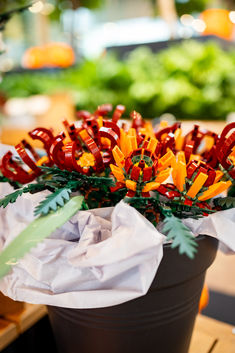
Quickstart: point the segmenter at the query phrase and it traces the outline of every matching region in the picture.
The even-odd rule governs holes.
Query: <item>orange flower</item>
[[[149,133],[138,149],[136,130],[132,128],[126,133],[121,128],[120,141],[120,148],[116,145],[112,151],[116,165],[111,164],[110,168],[118,183],[127,188],[128,190],[127,196],[133,196],[137,193],[141,193],[142,196],[150,196],[149,192],[158,188],[161,182],[163,182],[169,177],[171,170],[169,166],[174,155],[171,151],[168,151],[165,156],[164,156],[158,160],[155,154],[156,147],[158,143],[157,139],[153,137],[149,138]]]

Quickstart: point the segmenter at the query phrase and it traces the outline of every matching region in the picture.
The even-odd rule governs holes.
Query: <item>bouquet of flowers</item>
[[[181,124],[177,122],[170,126],[165,122],[155,131],[150,122],[144,120],[138,112],[134,111],[130,114],[131,120],[121,120],[125,107],[118,104],[113,113],[111,104],[103,104],[92,114],[86,111],[77,112],[79,120],[75,125],[64,120],[64,131],[55,137],[51,130],[39,127],[29,132],[30,139],[42,141],[44,150],[35,150],[26,139],[14,147],[18,155],[9,150],[2,158],[0,168],[1,172],[0,181],[11,185],[15,190],[0,200],[0,205],[4,208],[26,193],[35,194],[39,193],[40,199],[34,210],[34,220],[0,253],[0,277],[5,276],[16,263],[31,249],[61,226],[80,210],[83,215],[95,209],[116,209],[115,216],[121,218],[121,214],[130,212],[130,217],[148,225],[150,234],[155,229],[162,233],[159,241],[169,242],[172,248],[178,247],[180,254],[184,254],[193,259],[197,251],[197,243],[192,232],[199,234],[203,221],[219,211],[231,213],[230,209],[235,207],[234,187],[235,181],[235,123],[228,124],[219,136],[211,131],[203,130],[197,125],[186,135],[182,134]],[[234,250],[231,239],[226,243]]]

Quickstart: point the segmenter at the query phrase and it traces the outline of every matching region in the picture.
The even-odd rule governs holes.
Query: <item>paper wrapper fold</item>
[[[200,218],[197,220],[188,218],[183,221],[185,225],[189,227],[192,232],[195,236],[202,234],[208,235],[217,238],[220,242],[220,249],[224,252],[228,254],[235,254],[235,208],[226,210],[217,212],[207,217]]]

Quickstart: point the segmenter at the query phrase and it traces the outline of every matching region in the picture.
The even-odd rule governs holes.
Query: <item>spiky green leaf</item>
[[[68,200],[69,202],[71,191],[71,189],[65,187],[57,190],[53,193],[49,195],[42,201],[39,204],[35,209],[34,215],[45,215],[49,213],[51,211],[56,211],[58,207],[63,207]]]
[[[70,172],[66,170],[62,170],[56,167],[47,167],[44,166],[40,167],[43,171],[45,173],[43,177],[51,176],[49,177],[51,178],[49,182],[54,183],[65,186],[70,181],[76,181],[78,190],[82,185],[83,188],[87,188],[88,189],[92,187],[97,187],[102,188],[114,186],[115,184],[114,180],[112,178],[104,176],[89,176],[79,173],[75,171]]]
[[[179,249],[179,253],[182,254],[186,254],[189,258],[193,259],[197,250],[197,244],[194,237],[192,233],[188,227],[184,225],[180,219],[172,215],[173,216],[167,217],[165,218],[164,223],[163,229],[163,233],[167,235],[167,241],[172,241],[171,247],[174,248],[178,247]]]
[[[10,203],[14,203],[17,199],[17,198],[23,194],[23,189],[18,189],[20,190],[16,190],[16,191],[5,196],[4,198],[0,199],[0,207],[6,208],[5,207]]]
[[[219,206],[224,210],[232,208],[235,208],[235,197],[229,196],[227,197],[226,197],[214,199],[214,204],[217,206]]]
[[[29,184],[25,187],[17,190],[16,191],[5,196],[4,198],[0,199],[0,207],[6,208],[5,207],[10,203],[14,203],[17,199],[20,196],[24,193],[36,193],[46,189],[46,186],[42,184]]]

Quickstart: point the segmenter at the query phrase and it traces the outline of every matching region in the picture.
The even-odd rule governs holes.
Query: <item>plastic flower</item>
[[[173,151],[168,151],[164,156],[158,159],[155,153],[158,142],[157,139],[152,137],[148,140],[140,141],[139,146],[138,145],[138,136],[134,128],[130,128],[126,134],[121,128],[120,143],[120,148],[116,145],[112,151],[116,165],[110,164],[111,171],[119,183],[120,188],[125,186],[128,190],[127,196],[131,197],[135,195],[150,196],[149,192],[152,190],[156,190],[160,185],[163,182],[169,177],[171,170],[169,167],[174,156]]]
[[[204,162],[199,160],[193,160],[186,164],[185,153],[181,150],[172,161],[172,174],[173,184],[167,184],[158,188],[158,192],[170,199],[184,202],[184,204],[191,205],[196,201],[200,207],[200,202],[206,201],[218,195],[228,189],[232,184],[231,180],[225,181],[220,181],[224,174],[219,170],[215,170]]]

